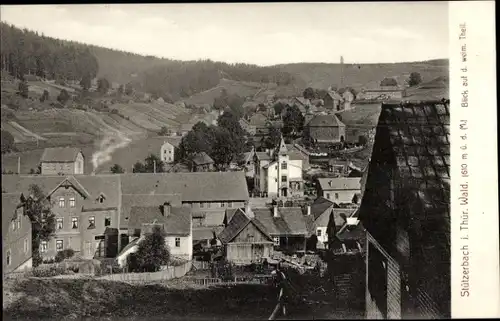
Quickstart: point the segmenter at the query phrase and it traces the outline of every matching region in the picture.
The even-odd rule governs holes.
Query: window
[[[337,200],[339,198],[339,194],[337,193],[335,193],[335,199]]]
[[[63,240],[56,240],[56,251],[62,251],[63,249]]]
[[[225,203],[223,202],[221,202],[220,205],[220,207],[225,207]]]
[[[89,219],[89,226],[88,228],[90,229],[95,228],[95,216],[90,216]]]
[[[202,202],[200,202],[200,208],[204,208],[204,203]]]
[[[6,262],[7,260],[7,265],[10,265],[11,263],[11,252],[9,249],[7,252],[7,257]]]
[[[73,217],[72,220],[72,229],[77,229],[78,227],[78,217]]]
[[[285,175],[281,176],[281,182],[287,182],[287,177],[288,176]]]
[[[104,201],[104,196],[100,195],[98,199],[99,204],[100,203],[103,203]]]
[[[282,162],[281,167],[282,170],[286,170],[287,168],[287,163],[286,162]]]
[[[59,206],[60,208],[64,208],[65,206],[65,198],[63,197],[59,197]]]
[[[326,198],[329,199],[330,199],[330,194],[328,193],[326,193]]]
[[[29,249],[29,246],[28,239],[24,239],[24,252],[27,253]]]
[[[180,247],[180,237],[176,237],[175,240],[175,247]]]
[[[42,241],[40,247],[40,252],[42,253],[47,252],[48,246],[48,245],[47,241]]]
[[[210,208],[211,207],[211,203],[209,202],[207,202],[207,208]]]
[[[322,230],[321,229],[317,229],[317,236],[320,237],[322,236]]]
[[[70,197],[69,199],[69,203],[71,208],[75,208],[76,206],[76,204],[75,197]]]
[[[166,154],[166,152],[168,151],[164,150],[164,154]]]
[[[14,221],[12,221],[11,226],[13,231],[15,231],[16,227],[16,222]]]
[[[111,224],[111,219],[110,217],[106,217],[105,220],[105,224],[104,222],[105,227],[110,226]]]
[[[229,208],[233,207],[233,203],[232,202],[228,202],[227,205]]]
[[[21,219],[20,217],[17,221],[17,229],[20,229],[21,227]]]
[[[274,244],[275,246],[279,246],[280,244],[280,238],[278,237],[274,237],[273,240],[274,240]]]
[[[171,154],[171,150],[169,150],[169,154]]]
[[[63,218],[57,218],[56,221],[56,229],[59,230],[63,229]]]

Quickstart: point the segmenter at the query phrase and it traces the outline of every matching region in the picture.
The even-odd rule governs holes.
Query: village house
[[[346,139],[346,125],[340,121],[336,115],[332,114],[326,115],[317,115],[312,118],[306,125],[304,129],[305,135],[313,142],[323,144],[327,143],[328,144],[344,142]]]
[[[327,110],[334,111],[340,111],[342,108],[341,104],[343,100],[342,96],[340,96],[337,92],[333,91],[328,91],[326,95],[323,98],[323,105]]]
[[[252,115],[249,120],[249,123],[252,129],[255,128],[255,136],[264,136],[268,134],[268,118],[264,115],[260,113],[255,113],[257,114]]]
[[[201,152],[194,155],[191,160],[191,170],[194,172],[205,172],[212,171],[214,168],[214,162],[212,158],[205,152]]]
[[[3,262],[2,269],[4,277],[7,273],[23,271],[32,267],[32,227],[31,222],[28,216],[24,214],[20,199],[20,194],[2,194],[2,244]]]
[[[36,176],[2,175],[2,187],[5,193],[15,195],[19,198],[22,192],[28,196],[30,184],[38,185],[53,204],[52,210],[56,217],[56,231],[48,242],[42,242],[40,249],[43,258],[54,258],[58,251],[70,248],[83,258],[106,257],[114,257],[134,238],[128,234],[132,207],[156,207],[168,202],[177,207],[181,206],[191,208],[193,224],[198,220],[202,220],[202,226],[222,226],[226,208],[241,207],[248,199],[248,191],[244,172],[201,172],[199,173],[134,173],[128,174],[68,176]]]
[[[345,110],[349,110],[353,107],[352,104],[355,98],[354,94],[349,90],[345,90],[342,94],[342,109]]]
[[[272,197],[290,197],[303,195],[304,187],[304,182],[302,176],[302,159],[291,159],[289,152],[282,136],[279,146],[274,150],[267,152],[256,152],[254,157],[255,169],[255,174],[254,187],[258,193]]]
[[[450,318],[450,140],[450,120],[449,101],[443,102],[426,101],[421,103],[393,104],[383,104],[376,133],[375,140],[359,217],[366,229],[366,269],[367,273],[366,300],[366,317],[395,319],[406,318]]]
[[[248,224],[247,220],[249,219],[253,222],[255,227],[249,235],[244,235],[235,242],[240,241],[244,239],[246,244],[241,248],[226,253],[228,260],[240,260],[243,258],[247,260],[258,258],[269,257],[266,255],[272,255],[274,251],[293,253],[306,251],[306,243],[311,234],[307,225],[306,218],[302,212],[302,208],[298,207],[280,207],[274,204],[272,207],[252,208],[247,204],[244,208],[234,209],[227,209],[225,219],[225,228],[218,237],[224,245],[238,247],[230,244],[234,239],[243,229],[242,224]],[[249,244],[259,244],[264,241],[266,245],[260,249],[260,254],[256,255],[255,252]],[[269,241],[273,242],[269,245]]]
[[[192,259],[193,250],[192,229],[191,209],[180,206],[172,206],[168,201],[159,206],[132,206],[130,213],[130,218],[128,227],[130,236],[134,237],[130,244],[125,247],[117,257],[117,260],[120,266],[124,266],[129,254],[137,251],[139,244],[145,237],[148,233],[152,233],[153,226],[159,226],[165,233],[165,242],[169,249],[172,257],[188,260]]]
[[[41,175],[80,175],[84,174],[84,156],[81,150],[77,148],[65,147],[59,147],[55,148],[46,148],[43,153],[41,159]]]
[[[308,214],[312,216],[314,229],[313,232],[316,236],[318,241],[317,248],[322,249],[327,248],[328,238],[327,229],[332,212],[335,222],[336,231],[340,231],[348,222],[348,218],[352,216],[357,209],[358,208],[353,206],[347,207],[340,207],[334,202],[323,197],[318,197],[308,209]]]
[[[361,177],[334,177],[332,178],[317,178],[317,193],[318,197],[323,197],[334,202],[338,204],[345,203],[356,203],[361,201],[360,197],[361,193]]]
[[[239,121],[239,123],[242,129],[248,133],[249,135],[254,136],[256,133],[256,127],[255,125],[251,125],[250,122],[242,118]]]
[[[389,101],[396,100],[398,101],[405,97],[405,89],[398,86],[381,86],[379,87],[362,89],[358,95],[357,100],[370,100]]]
[[[310,100],[300,96],[298,97],[294,97],[294,98],[291,103],[292,106],[295,105],[298,107],[302,114],[306,114],[309,109],[314,105],[312,105]]]
[[[44,259],[54,258],[58,251],[70,248],[84,258],[107,257],[116,255],[117,251],[111,244],[116,248],[117,238],[117,226],[119,211],[119,176],[78,176],[78,178],[71,176],[64,177],[58,176],[13,176],[7,175],[2,177],[2,185],[9,193],[29,195],[29,185],[34,184],[40,187],[53,205],[52,211],[55,215],[55,232],[49,241],[42,241],[40,245],[40,253]]]
[[[176,148],[178,148],[180,142],[178,139],[170,138],[164,138],[163,144],[161,145],[160,150],[160,160],[167,164],[170,164],[175,162],[175,152]]]
[[[235,264],[248,264],[260,262],[264,258],[270,258],[273,253],[274,244],[273,239],[268,233],[266,229],[256,217],[248,204],[243,210],[239,209],[234,210],[229,221],[222,232],[217,236],[221,242],[224,249],[224,253],[227,260]]]

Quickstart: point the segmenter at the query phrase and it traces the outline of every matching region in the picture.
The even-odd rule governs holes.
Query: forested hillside
[[[79,81],[86,77],[102,77],[112,82],[124,85],[130,83],[136,89],[142,92],[147,92],[167,100],[175,100],[182,97],[187,97],[218,85],[219,81],[224,78],[241,81],[270,82],[287,85],[291,83],[294,79],[289,73],[283,72],[277,67],[259,67],[255,65],[241,64],[230,64],[208,60],[190,61],[178,61],[134,54],[73,42],[60,40],[44,36],[26,29],[22,30],[2,22],[1,27],[1,68],[17,78],[23,79],[25,74],[36,75],[42,78]]]

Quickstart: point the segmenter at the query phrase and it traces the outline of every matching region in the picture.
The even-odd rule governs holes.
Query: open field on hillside
[[[267,320],[276,303],[276,290],[267,285],[239,284],[226,284],[203,287],[186,285],[181,279],[155,284],[137,284],[89,279],[52,279],[32,278],[18,281],[8,280],[4,282],[4,292],[3,317],[8,320],[22,319],[51,320],[66,320],[84,317],[88,320],[198,320]],[[289,319],[322,319],[358,317],[353,313],[337,312],[333,304],[320,303],[313,305],[288,306]]]
[[[422,62],[416,62],[385,64],[344,64],[344,84],[356,88],[366,87],[368,88],[377,86],[384,77],[395,77],[401,85],[407,80],[411,72],[419,72],[424,82],[434,79],[441,76],[447,76],[449,73],[449,60],[441,59]],[[296,64],[279,65],[283,71],[289,72],[293,75],[300,78],[309,86],[325,89],[332,85],[340,86],[340,64],[312,63],[300,63]]]

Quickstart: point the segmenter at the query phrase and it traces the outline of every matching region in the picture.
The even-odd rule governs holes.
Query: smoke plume
[[[119,132],[109,132],[105,134],[103,139],[99,142],[98,151],[94,152],[92,156],[92,160],[93,168],[92,174],[94,174],[99,166],[105,163],[110,161],[112,158],[112,153],[116,150],[120,148],[126,147],[132,140]]]

